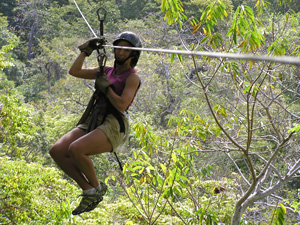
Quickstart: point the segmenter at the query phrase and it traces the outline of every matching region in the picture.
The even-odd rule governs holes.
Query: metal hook
[[[98,60],[99,66],[105,66],[106,64],[107,57],[105,52],[103,52],[99,54],[97,58]]]
[[[98,8],[97,12],[98,18],[98,19],[100,22],[105,20],[106,16],[106,12],[107,12],[105,8],[102,7]],[[99,13],[101,9],[102,11],[103,9],[104,13],[103,19],[102,20]]]
[[[103,29],[104,31],[103,24],[106,17],[106,10],[102,7],[100,7],[97,11],[98,19],[100,22],[100,35],[103,36],[104,34],[104,32]],[[104,15],[102,19],[101,20],[100,13],[99,14],[100,10],[103,10],[104,11]]]
[[[105,52],[105,49],[104,52],[100,53],[99,54],[97,58],[97,59],[99,66],[101,76],[103,73],[104,75],[104,69],[106,64],[107,56]]]

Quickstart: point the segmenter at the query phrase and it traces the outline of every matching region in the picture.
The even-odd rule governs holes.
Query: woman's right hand
[[[87,41],[81,45],[77,47],[81,50],[80,51],[85,53],[87,55],[85,56],[90,56],[95,49],[99,49],[102,48],[102,45],[105,44],[106,41],[105,38],[101,38],[95,37],[97,38],[92,38]]]

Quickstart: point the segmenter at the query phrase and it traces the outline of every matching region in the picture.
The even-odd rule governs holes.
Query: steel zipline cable
[[[286,56],[280,57],[273,57],[261,55],[242,54],[234,53],[227,53],[215,52],[193,51],[176,50],[162,49],[146,48],[128,47],[115,46],[107,45],[103,45],[104,47],[119,48],[125,49],[138,50],[152,52],[158,52],[172,54],[190,55],[199,56],[205,56],[215,58],[221,58],[236,59],[245,60],[264,61],[268,61],[286,64],[300,65],[300,59],[295,57]]]
[[[235,59],[244,60],[263,61],[267,61],[284,64],[288,64],[300,66],[300,58],[296,57],[288,56],[282,56],[272,57],[265,55],[256,55],[248,54],[232,53],[212,52],[196,51],[174,50],[166,49],[148,48],[126,47],[107,45],[102,45],[105,47],[117,48],[121,48],[135,50],[153,52],[157,52],[170,54],[191,55],[198,56],[202,56],[216,58],[222,58]],[[76,0],[74,0],[74,2],[78,10],[89,28],[95,37],[97,37],[96,33],[95,33],[82,13],[79,7],[76,2]]]
[[[75,5],[77,8],[82,17],[91,31],[96,38],[97,36],[96,34],[86,19],[79,7],[77,3],[76,4],[76,0],[74,0]]]

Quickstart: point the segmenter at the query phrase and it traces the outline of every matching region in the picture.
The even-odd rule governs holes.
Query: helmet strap
[[[131,57],[129,57],[124,60],[117,60],[115,57],[115,60],[116,64],[121,65],[122,65]]]
[[[115,67],[117,63],[117,65],[122,65],[130,58],[134,56],[132,52],[126,59],[122,60],[120,60],[116,59],[116,54],[115,57],[114,67]]]

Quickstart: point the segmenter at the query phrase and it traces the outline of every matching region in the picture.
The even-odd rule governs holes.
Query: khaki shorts
[[[105,119],[103,123],[97,127],[97,129],[101,129],[106,135],[108,139],[111,144],[113,149],[112,151],[119,152],[124,151],[124,145],[126,144],[128,137],[128,129],[129,127],[127,118],[123,115],[122,118],[124,122],[125,128],[125,133],[121,133],[120,130],[120,126],[118,121],[112,114],[108,114]],[[80,124],[76,127],[86,130],[87,129],[90,118],[88,118],[86,122],[82,124]],[[98,124],[102,123],[103,116],[98,116]]]

